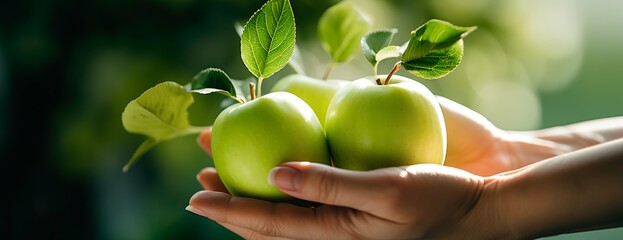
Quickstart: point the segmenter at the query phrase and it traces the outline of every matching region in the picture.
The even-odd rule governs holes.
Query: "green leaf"
[[[371,25],[349,2],[343,1],[326,10],[319,20],[318,27],[318,34],[323,47],[330,54],[332,62],[339,63],[348,61],[358,49],[360,40],[366,33]]]
[[[233,83],[232,79],[223,71],[217,68],[207,68],[196,75],[191,82],[184,86],[184,87],[188,92],[201,94],[208,95],[206,94],[218,93],[230,98],[238,102],[241,102],[245,100],[244,96],[238,91]]]
[[[136,99],[129,103],[122,114],[123,125],[128,132],[133,133],[142,134],[157,140],[162,140],[174,135],[179,131],[189,127],[187,109],[194,101],[190,93],[186,92],[183,87],[174,82],[163,82],[149,89]]]
[[[229,96],[236,96],[236,90],[229,77],[225,72],[217,68],[208,68],[198,73],[190,84],[190,91],[205,94],[213,92],[219,92]]]
[[[123,168],[123,172],[127,172],[136,162],[139,158],[154,147],[159,142],[151,138],[149,138],[143,142],[136,150],[129,161],[128,162]]]
[[[126,131],[147,136],[148,138],[136,151],[129,162],[124,168],[125,172],[142,155],[158,143],[165,140],[193,133],[198,133],[200,129],[189,125],[187,108],[194,102],[192,95],[188,92],[180,85],[174,82],[163,82],[147,90],[136,99],[129,102],[122,114],[122,123]]]
[[[377,53],[382,49],[390,45],[394,35],[397,33],[398,29],[390,29],[386,30],[379,30],[368,33],[361,38],[361,46],[364,55],[367,60],[373,65],[374,65],[381,60],[377,60]]]
[[[402,54],[399,46],[388,46],[383,48],[376,53],[375,60],[376,62],[380,62],[383,60],[390,58],[396,58],[401,56]]]
[[[434,19],[424,24],[414,31],[411,32],[411,36],[407,46],[402,56],[402,62],[408,62],[425,56],[435,50],[450,47],[476,29],[476,27],[463,27],[457,26],[445,21]]]
[[[302,56],[299,48],[295,44],[293,53],[289,61],[288,60],[288,64],[296,73],[300,74],[305,75],[304,71],[304,67]],[[238,22],[234,22],[234,27],[239,37],[241,37],[243,32],[243,26]]]
[[[288,0],[271,0],[266,3],[256,12],[253,15],[245,25],[241,38],[241,56],[244,63],[251,73],[260,78],[266,78],[283,68],[293,54],[295,42],[295,26],[294,15]]]
[[[455,69],[461,61],[463,54],[463,40],[460,40],[449,47],[433,50],[423,57],[402,63],[402,67],[418,77],[426,79],[437,79],[445,76]]]

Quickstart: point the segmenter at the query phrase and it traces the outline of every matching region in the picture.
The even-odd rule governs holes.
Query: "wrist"
[[[507,217],[507,205],[505,201],[506,197],[503,191],[505,183],[507,179],[501,175],[496,175],[488,177],[477,177],[478,185],[478,189],[473,201],[466,201],[467,210],[461,213],[457,222],[449,223],[435,234],[430,236],[431,238],[452,239],[517,239],[517,235],[513,234],[510,222]]]
[[[517,235],[513,233],[511,225],[506,215],[508,205],[505,201],[504,185],[506,184],[507,178],[501,175],[496,175],[488,177],[483,177],[482,186],[482,191],[478,199],[472,208],[465,217],[458,227],[462,233],[456,237],[463,238],[466,236],[471,236],[468,238],[481,239],[518,239]]]

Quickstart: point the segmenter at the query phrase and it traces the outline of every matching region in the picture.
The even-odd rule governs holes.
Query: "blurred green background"
[[[124,132],[120,118],[125,105],[151,86],[164,81],[175,81],[184,85],[198,72],[207,67],[219,67],[234,78],[241,79],[251,76],[240,60],[239,40],[232,23],[246,21],[264,1],[222,0],[120,0],[58,1],[31,0],[27,1],[3,1],[0,5],[0,137],[3,185],[10,191],[3,196],[2,236],[11,239],[30,239],[42,237],[53,239],[229,239],[236,237],[210,221],[184,211],[190,196],[200,188],[194,176],[202,168],[213,163],[200,149],[193,136],[161,144],[147,154],[126,174],[120,170],[144,137]],[[440,18],[459,25],[480,27],[465,40],[465,58],[457,70],[446,78],[425,84],[436,93],[457,101],[482,113],[501,128],[516,130],[536,129],[604,117],[623,115],[623,83],[621,76],[623,49],[622,0],[505,0],[429,0],[425,1],[395,0],[378,1],[352,0],[354,4],[373,22],[374,29],[395,27],[400,30],[393,43],[399,44],[406,41],[410,31],[431,18]],[[297,42],[304,55],[306,72],[319,78],[328,63],[328,56],[321,48],[316,35],[316,23],[321,13],[337,0],[292,0],[297,26]],[[219,96],[197,97],[190,111],[192,125],[210,125],[221,108]],[[354,79],[373,73],[360,53],[350,62],[337,66],[332,74],[333,78]],[[552,239],[623,239],[623,229],[606,230],[557,236]],[[266,81],[265,89],[293,70],[286,68]],[[380,65],[380,73],[389,71],[389,65]]]

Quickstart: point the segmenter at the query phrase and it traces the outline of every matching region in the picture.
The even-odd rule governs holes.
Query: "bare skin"
[[[507,171],[517,169],[542,160],[598,144],[603,143],[623,137],[623,117],[615,117],[590,121],[569,125],[534,131],[519,132],[515,131],[506,131],[499,129],[481,115],[457,103],[438,96],[446,124],[448,137],[448,149],[445,165],[462,169],[481,176],[488,176]]]
[[[381,169],[365,172],[350,171],[317,164],[290,162],[274,168],[269,180],[283,192],[295,197],[324,204],[316,208],[306,208],[284,203],[274,203],[229,195],[213,168],[205,168],[196,176],[204,189],[191,197],[188,210],[215,221],[246,239],[400,239],[433,238],[518,239],[539,237],[553,234],[617,226],[623,223],[623,190],[619,185],[623,180],[623,138],[623,121],[622,117],[598,120],[561,127],[530,132],[511,132],[498,129],[480,115],[447,99],[439,98],[448,131],[448,153],[445,166],[425,164]],[[209,140],[212,133],[208,130],[199,137],[199,144],[210,154]]]

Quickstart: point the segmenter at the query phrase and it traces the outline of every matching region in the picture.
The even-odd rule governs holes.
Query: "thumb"
[[[201,132],[197,140],[197,142],[202,149],[211,157],[212,155],[211,145],[212,127],[209,127],[207,128]]]
[[[370,213],[380,217],[385,217],[394,207],[384,203],[392,202],[387,200],[396,197],[400,197],[401,191],[399,186],[403,186],[396,181],[405,181],[400,175],[405,170],[401,168],[387,168],[366,172],[345,170],[322,164],[305,162],[288,162],[272,169],[269,175],[269,182],[277,187],[283,192],[294,197],[310,201],[331,205],[347,207]]]

